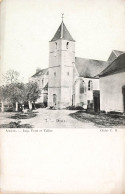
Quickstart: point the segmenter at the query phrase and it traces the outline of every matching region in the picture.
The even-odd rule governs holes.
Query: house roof
[[[43,75],[45,75],[47,73],[48,69],[48,68],[44,69],[43,69],[34,74],[32,77],[37,77]]]
[[[97,60],[82,58],[76,57],[75,60],[75,65],[78,73],[80,77],[89,78],[93,78],[101,72],[108,66],[108,62]]]
[[[106,68],[98,75],[101,77],[114,74],[122,72],[125,72],[125,53],[123,54],[118,57]]]
[[[108,59],[108,60],[110,63],[114,61],[117,57],[124,53],[125,53],[125,52],[116,50],[113,50],[110,55]]]
[[[59,39],[69,40],[70,41],[74,41],[74,40],[70,34],[63,21],[62,22],[54,36],[51,41],[55,41]]]

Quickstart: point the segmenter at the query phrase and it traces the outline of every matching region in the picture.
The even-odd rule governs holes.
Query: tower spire
[[[74,41],[74,40],[67,29],[63,21],[64,17],[64,13],[61,13],[61,17],[62,21],[57,31],[51,41],[55,41],[60,39]]]
[[[64,13],[62,13],[62,18],[61,31],[61,38],[63,38],[63,23]]]

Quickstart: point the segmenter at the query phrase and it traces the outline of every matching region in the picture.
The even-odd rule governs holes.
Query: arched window
[[[93,90],[93,84],[91,80],[89,80],[88,85],[88,90]]]
[[[56,72],[54,72],[54,77],[56,77]]]
[[[66,47],[68,50],[69,46],[69,42],[66,43]]]
[[[85,93],[85,83],[82,79],[80,82],[80,93]]]

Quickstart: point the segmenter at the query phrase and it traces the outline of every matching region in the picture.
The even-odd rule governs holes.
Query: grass
[[[125,116],[116,114],[112,114],[108,113],[109,114],[102,113],[98,114],[94,113],[86,113],[82,111],[79,111],[75,113],[71,113],[70,116],[74,118],[83,122],[93,122],[96,126],[101,127],[110,127],[125,126]]]
[[[0,128],[31,128],[33,127],[29,124],[22,124],[21,126],[20,121],[17,122],[11,122],[7,124],[2,124],[1,123]]]
[[[14,115],[13,115],[10,117],[7,118],[16,119],[28,119],[36,117],[37,114],[33,113],[34,112],[30,112],[28,113],[18,113]]]
[[[17,113],[13,115],[12,115],[9,117],[7,118],[11,119],[15,119],[18,121],[14,122],[10,122],[7,124],[2,124],[1,123],[0,128],[31,128],[33,127],[29,124],[21,124],[21,121],[18,120],[23,119],[28,119],[36,117],[37,113],[36,115],[36,112],[32,112],[24,113],[20,112],[18,113]]]

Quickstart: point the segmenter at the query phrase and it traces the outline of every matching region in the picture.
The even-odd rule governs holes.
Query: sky
[[[125,51],[125,0],[2,0],[1,6],[0,29],[0,44],[1,48],[0,74],[5,74],[6,70],[13,69],[19,72],[24,82],[27,82],[29,77],[35,73],[37,67],[42,68],[47,68],[49,65],[49,42],[53,37],[59,26],[61,22],[61,13],[64,13],[64,22],[69,31],[72,36],[76,41],[76,56],[79,57],[95,59],[100,60],[107,60],[112,50],[118,50]]]

